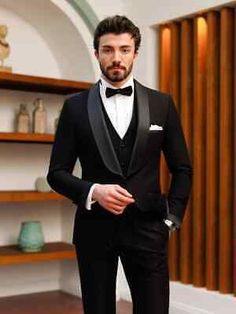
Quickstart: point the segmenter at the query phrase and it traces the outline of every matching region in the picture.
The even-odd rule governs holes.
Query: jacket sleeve
[[[87,197],[89,190],[93,183],[86,181],[80,179],[72,174],[74,167],[76,161],[79,153],[78,142],[75,131],[75,120],[70,100],[66,100],[63,107],[59,120],[51,155],[49,168],[47,176],[47,180],[52,189],[61,194],[72,200],[76,204],[78,204],[84,207]],[[77,120],[76,123],[80,123]]]
[[[189,196],[191,190],[192,180],[192,168],[186,144],[181,125],[180,120],[173,101],[169,95],[168,106],[168,110],[166,126],[164,137],[164,141],[163,150],[168,167],[172,175],[170,187],[168,192],[167,201],[167,206],[168,218],[175,223],[178,228],[181,224],[183,219]]]

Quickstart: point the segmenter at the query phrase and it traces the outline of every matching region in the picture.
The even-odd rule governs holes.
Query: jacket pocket
[[[164,194],[149,192],[148,192],[141,198],[139,198],[138,205],[141,211],[146,212],[151,212],[155,213],[162,219],[167,217],[168,213],[168,209],[166,196]]]

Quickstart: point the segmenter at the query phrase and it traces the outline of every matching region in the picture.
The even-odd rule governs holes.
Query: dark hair
[[[120,34],[126,33],[130,34],[133,39],[134,39],[135,45],[135,52],[137,52],[140,46],[141,38],[141,36],[139,28],[133,24],[134,23],[125,16],[116,15],[111,17],[106,18],[103,20],[98,24],[94,34],[94,40],[93,42],[94,48],[97,52],[98,50],[100,37],[106,34],[111,33],[119,35]]]

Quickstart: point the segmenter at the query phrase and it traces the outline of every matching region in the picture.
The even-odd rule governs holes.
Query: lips
[[[113,67],[109,68],[109,70],[125,70],[125,68],[123,67]]]

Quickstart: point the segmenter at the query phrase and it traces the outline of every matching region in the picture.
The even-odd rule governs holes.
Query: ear
[[[137,58],[139,53],[138,52],[138,51],[134,53],[134,59],[136,59]]]
[[[99,54],[97,50],[94,50],[94,54],[98,61],[99,57]]]

